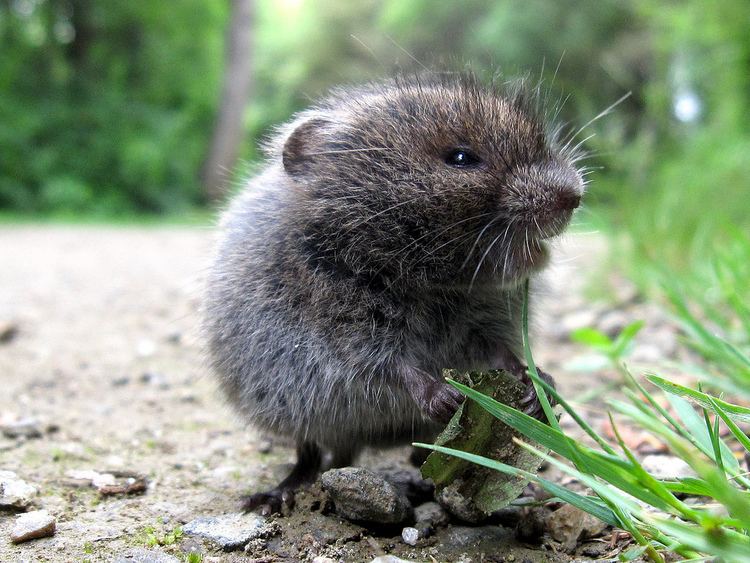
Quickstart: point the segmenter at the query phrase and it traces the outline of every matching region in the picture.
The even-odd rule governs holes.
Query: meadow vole
[[[272,512],[293,500],[294,489],[317,478],[326,453],[332,466],[350,465],[363,446],[383,446],[433,438],[460,403],[463,396],[441,379],[442,368],[465,370],[506,368],[529,384],[528,412],[538,416],[541,409],[522,362],[521,309],[523,283],[546,265],[548,254],[545,240],[562,232],[580,201],[584,184],[571,150],[559,144],[522,86],[486,85],[468,74],[450,74],[401,79],[338,91],[284,125],[267,147],[266,167],[250,180],[233,202],[222,220],[222,237],[208,283],[204,322],[213,366],[230,401],[254,426],[294,438],[299,458],[291,474],[273,490],[247,497],[246,508]]]

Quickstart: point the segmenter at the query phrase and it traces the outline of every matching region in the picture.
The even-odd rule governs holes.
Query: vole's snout
[[[572,190],[566,190],[558,196],[554,205],[557,210],[562,212],[575,210],[581,204],[581,195],[577,193],[572,192]]]
[[[517,221],[524,226],[528,234],[534,233],[540,238],[548,238],[560,234],[568,224],[575,209],[580,206],[583,192],[583,184],[578,173],[573,168],[553,162],[548,162],[529,166],[515,172],[512,188],[509,193],[508,207],[518,214]]]

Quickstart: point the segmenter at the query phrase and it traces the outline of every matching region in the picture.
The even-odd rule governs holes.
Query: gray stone
[[[402,523],[413,515],[412,508],[407,499],[394,485],[379,475],[367,469],[350,467],[330,470],[321,475],[321,481],[334,503],[338,514],[350,520],[390,524]]]
[[[375,558],[369,562],[372,563],[412,563],[412,562],[397,557],[392,555],[384,555]]]
[[[666,455],[658,455],[654,454],[645,456],[641,463],[644,469],[657,479],[668,480],[676,480],[681,478],[697,476],[691,467],[683,460],[674,456]]]
[[[186,524],[183,528],[184,534],[200,537],[211,541],[217,544],[226,551],[242,549],[250,541],[266,534],[265,518],[255,514],[245,513],[232,513],[213,517],[206,516],[197,518]]]
[[[566,504],[558,509],[548,514],[545,519],[545,526],[550,536],[561,543],[567,551],[572,551],[577,545],[579,540],[599,536],[608,526],[596,518],[571,505]]]
[[[15,322],[6,320],[0,320],[0,343],[7,343],[11,341],[18,335],[19,329],[18,325]]]
[[[113,561],[116,563],[180,563],[180,559],[168,554],[155,550],[151,550],[143,548],[135,548],[130,550]]]
[[[415,507],[415,519],[417,523],[421,523],[428,524],[434,528],[440,527],[446,525],[449,521],[449,515],[439,503],[435,502],[428,502]]]
[[[33,499],[38,493],[37,488],[23,480],[18,478],[17,474],[11,471],[4,471],[0,470],[0,509],[17,510],[26,510],[33,504]]]
[[[406,527],[402,529],[401,535],[403,542],[409,545],[415,546],[420,538],[420,533],[418,529],[414,527]]]
[[[31,417],[27,417],[16,421],[7,422],[0,425],[0,431],[5,436],[9,438],[23,438],[27,439],[38,438],[42,436],[42,425],[38,419]]]
[[[263,439],[258,443],[257,450],[259,453],[266,454],[270,453],[273,449],[273,442],[267,439]]]
[[[55,532],[56,526],[56,521],[54,517],[50,515],[48,511],[44,510],[39,510],[22,514],[18,516],[11,532],[11,541],[14,543],[20,543],[34,539],[52,536]]]

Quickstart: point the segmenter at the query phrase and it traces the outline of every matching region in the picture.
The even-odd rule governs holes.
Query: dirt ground
[[[34,507],[48,510],[58,521],[55,536],[13,545],[9,540],[16,514],[0,512],[0,561],[183,561],[190,552],[201,553],[204,561],[311,561],[317,555],[344,561],[365,561],[387,553],[415,561],[565,561],[586,556],[565,554],[549,542],[519,543],[511,530],[495,525],[491,541],[463,541],[447,535],[470,532],[454,523],[438,537],[413,547],[402,542],[399,530],[371,531],[313,510],[317,492],[302,495],[294,517],[277,520],[273,539],[253,542],[247,552],[226,553],[209,542],[179,534],[180,527],[195,518],[237,512],[239,495],[269,485],[285,472],[293,451],[243,426],[223,402],[205,365],[197,330],[201,283],[212,245],[212,230],[196,228],[131,228],[26,226],[0,228],[0,322],[12,322],[18,333],[0,345],[0,424],[31,418],[41,437],[0,437],[0,470],[9,470],[40,489]],[[538,317],[539,335],[534,344],[538,363],[557,378],[558,386],[570,399],[592,388],[592,377],[565,370],[566,363],[582,352],[566,338],[570,329],[613,314],[603,305],[592,305],[584,296],[586,273],[595,267],[602,254],[602,240],[593,234],[566,238]],[[147,476],[147,490],[137,494],[104,496],[91,487],[71,482],[71,470],[135,472]],[[370,453],[361,462],[366,465],[383,458]],[[401,460],[404,451],[391,451],[386,455]]]

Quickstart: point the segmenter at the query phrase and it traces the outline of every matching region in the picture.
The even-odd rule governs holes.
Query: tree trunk
[[[220,200],[226,191],[238,154],[243,132],[244,111],[249,97],[252,84],[252,51],[254,8],[254,0],[232,0],[232,11],[226,37],[224,78],[221,103],[208,154],[203,166],[202,179],[206,198],[213,202]]]

